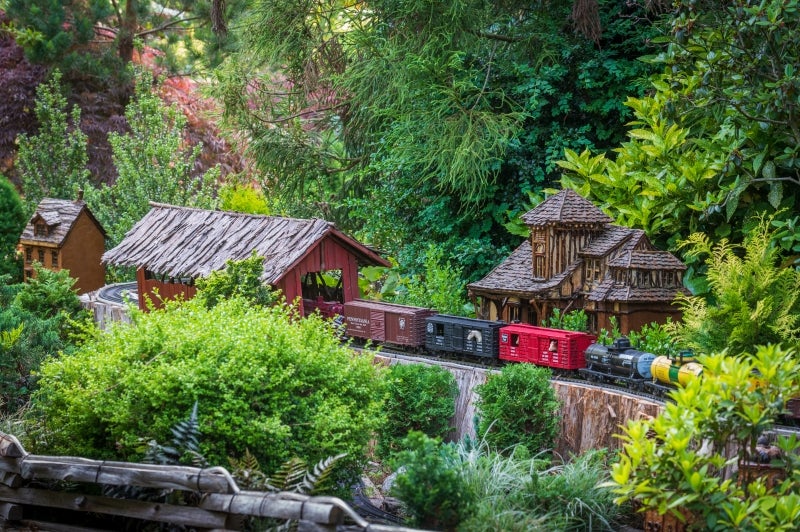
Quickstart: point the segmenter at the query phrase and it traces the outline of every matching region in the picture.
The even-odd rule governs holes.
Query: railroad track
[[[428,354],[423,352],[410,353],[381,346],[379,351],[368,349],[362,345],[351,344],[351,348],[358,351],[368,351],[381,356],[405,361],[410,363],[418,362],[460,369],[478,368],[488,370],[500,371],[505,363],[500,361],[490,364],[459,358]],[[633,389],[627,386],[611,383],[600,383],[590,382],[582,378],[563,375],[554,375],[550,380],[557,382],[573,384],[600,390],[609,390],[663,405],[670,399],[655,394]],[[800,439],[800,426],[784,425],[777,424],[772,428],[775,433],[788,436],[795,435]]]

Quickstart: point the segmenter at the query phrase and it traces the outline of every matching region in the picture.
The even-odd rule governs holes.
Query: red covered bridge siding
[[[318,219],[307,220],[198,209],[151,203],[152,210],[135,225],[118,246],[103,255],[103,261],[111,265],[136,267],[140,309],[144,309],[147,296],[158,306],[155,290],[164,300],[179,297],[192,298],[195,294],[194,280],[225,268],[226,261],[247,259],[253,251],[264,259],[263,282],[281,290],[289,302],[303,296],[303,282],[309,274],[337,271],[341,277],[341,290],[336,294],[339,301],[346,302],[358,297],[358,266],[390,264],[370,249],[335,228],[332,223]]]

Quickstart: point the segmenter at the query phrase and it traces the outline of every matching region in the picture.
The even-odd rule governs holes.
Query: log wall
[[[554,451],[564,457],[594,449],[604,448],[617,449],[621,447],[621,441],[614,435],[621,434],[620,426],[624,426],[628,421],[642,418],[655,417],[662,408],[661,404],[621,391],[611,390],[592,385],[558,381],[553,381],[553,386],[562,404],[561,429]],[[498,373],[498,369],[477,367],[417,357],[376,355],[376,359],[384,364],[405,363],[437,364],[451,372],[454,376],[459,388],[459,394],[456,400],[456,411],[453,421],[453,429],[448,437],[452,442],[466,436],[475,437],[474,419],[475,415],[475,386],[484,383],[489,374]]]

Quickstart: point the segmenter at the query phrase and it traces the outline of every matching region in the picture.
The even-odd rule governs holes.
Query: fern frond
[[[299,492],[297,488],[302,482],[306,473],[307,465],[305,461],[297,457],[293,457],[284,463],[269,480],[270,486],[274,487],[276,491],[282,491]]]
[[[319,461],[312,470],[307,471],[297,491],[304,494],[312,494],[322,492],[326,489],[333,471],[337,463],[348,454],[342,453],[337,455],[329,457]]]
[[[270,486],[266,474],[261,471],[260,465],[256,457],[246,448],[244,457],[240,459],[229,457],[228,459],[231,466],[231,474],[236,479],[239,484],[247,489],[273,491],[277,491]]]

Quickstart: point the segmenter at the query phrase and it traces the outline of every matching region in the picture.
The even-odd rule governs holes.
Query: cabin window
[[[536,255],[535,258],[534,277],[541,278],[545,277],[544,266],[544,256],[540,255]]]
[[[47,229],[45,224],[43,223],[36,223],[34,226],[34,236],[42,237],[47,235]]]
[[[26,246],[25,251],[25,259],[28,264],[32,263],[33,259],[33,252],[32,248]]]
[[[600,261],[596,259],[592,259],[587,262],[587,266],[586,277],[589,281],[595,281],[599,279],[601,275]]]
[[[43,249],[39,249],[38,252],[38,260],[42,265],[44,264],[45,256],[45,252]]]
[[[56,250],[52,250],[51,253],[51,266],[56,267],[58,267],[58,251]]]
[[[545,231],[542,229],[537,229],[533,231],[533,235],[532,237],[533,241],[536,241],[541,242],[545,241]]]
[[[508,310],[508,321],[511,323],[520,321],[520,307],[516,305],[509,305]]]

